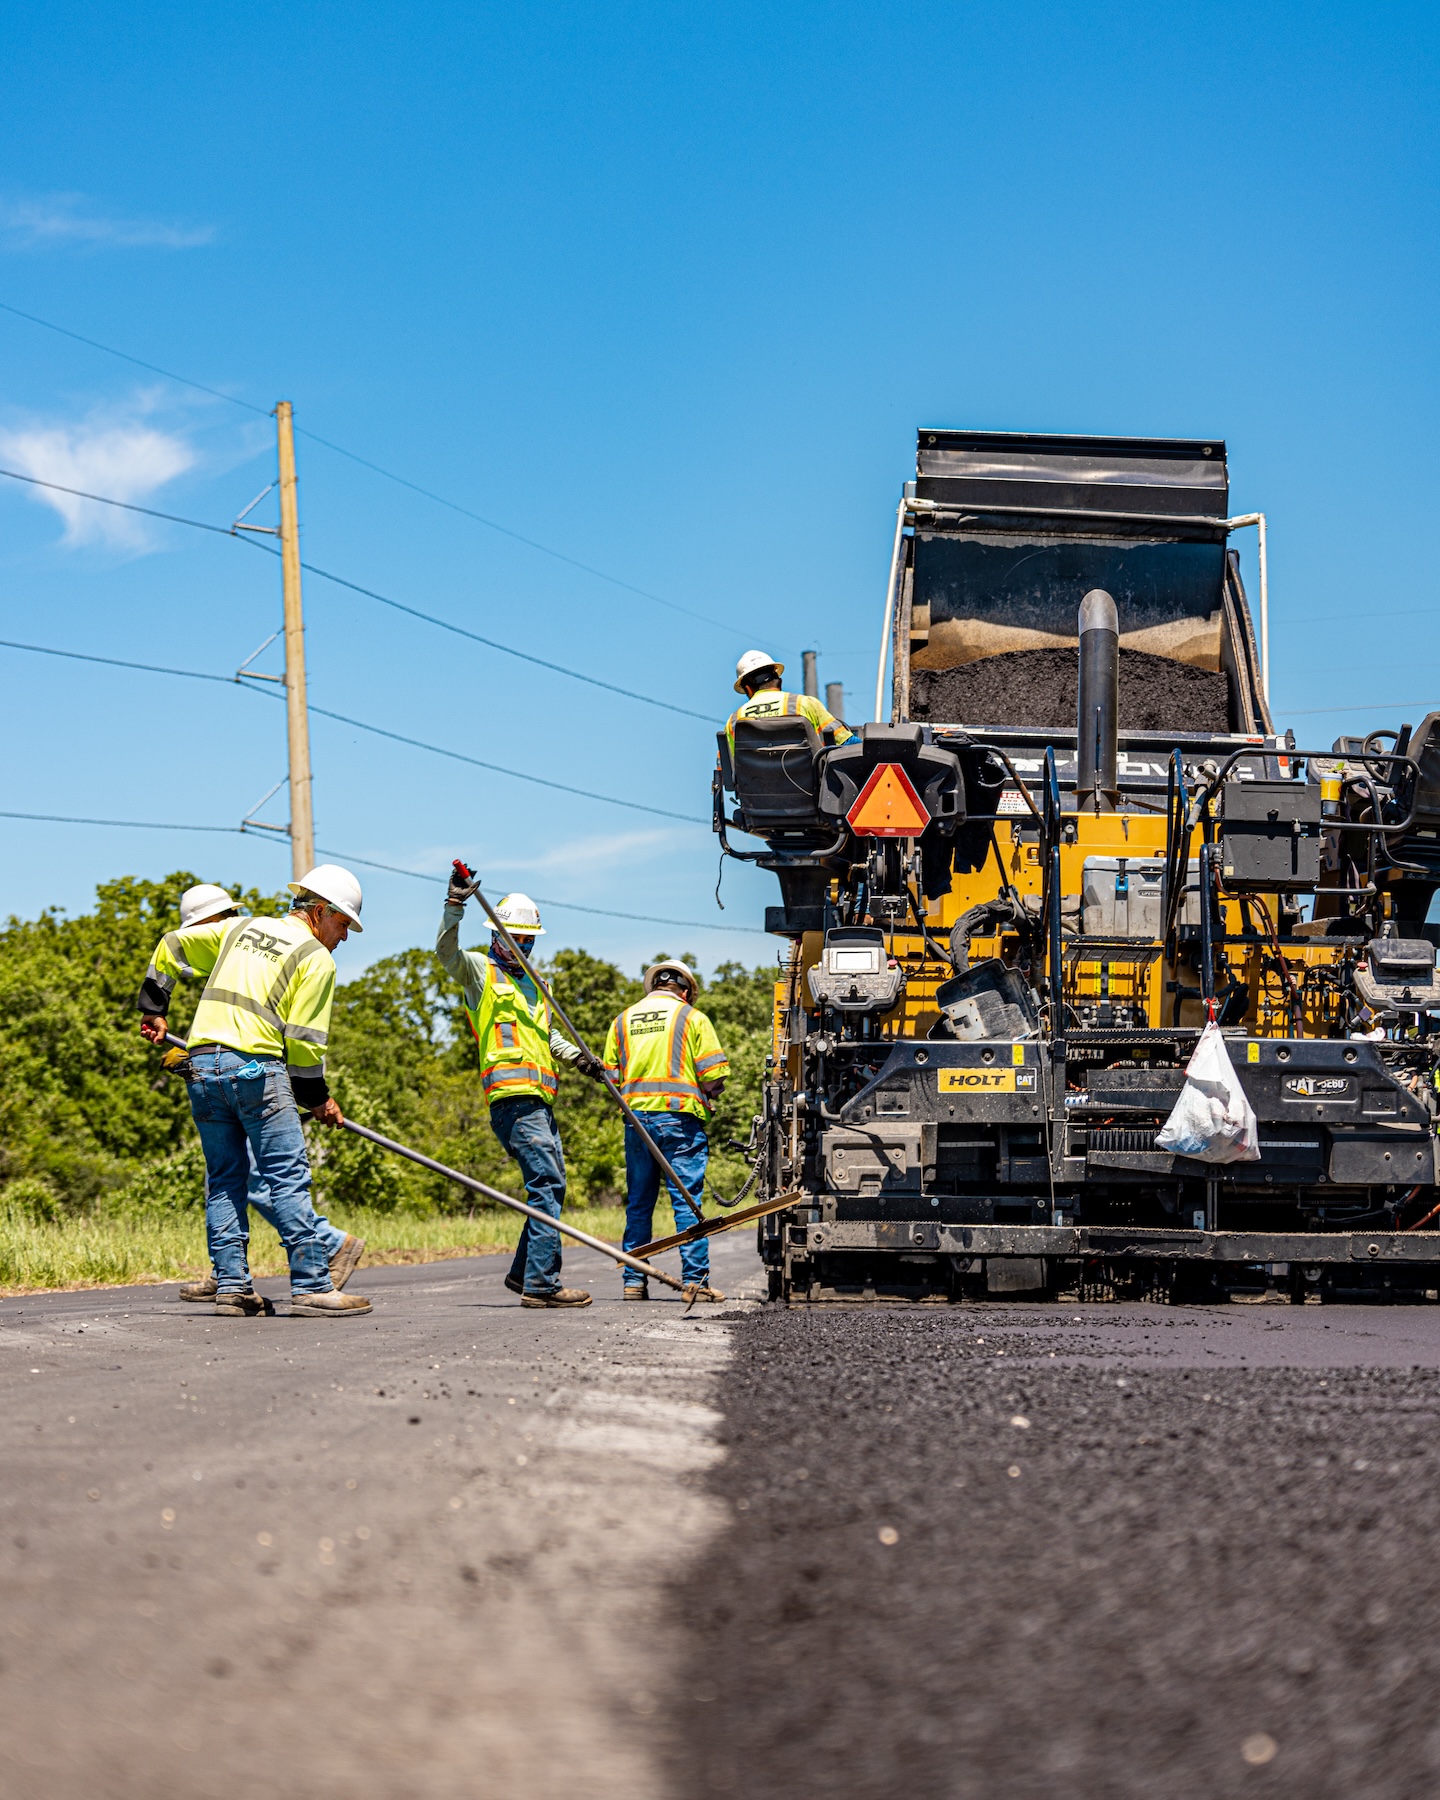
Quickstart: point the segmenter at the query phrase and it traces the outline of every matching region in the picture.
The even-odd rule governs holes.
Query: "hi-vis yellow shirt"
[[[672,994],[660,990],[632,1004],[613,1022],[605,1044],[604,1065],[635,1112],[688,1113],[707,1120],[713,1108],[699,1085],[727,1078],[730,1066],[709,1017]]]
[[[211,920],[166,934],[155,950],[145,987],[168,995],[178,977],[204,977],[206,984],[189,1033],[191,1044],[216,1043],[243,1054],[282,1057],[296,1071],[323,1072],[336,978],[334,959],[299,916]]]
[[[760,692],[748,699],[730,715],[725,727],[732,757],[734,750],[734,726],[738,720],[763,720],[799,716],[809,720],[823,737],[829,728],[827,743],[841,744],[849,741],[854,734],[831,714],[819,700],[811,696],[786,692],[777,688]]]
[[[446,971],[464,984],[464,1011],[479,1051],[482,1086],[488,1105],[502,1099],[538,1098],[552,1105],[559,1087],[555,1058],[574,1063],[580,1049],[552,1025],[549,1006],[523,972],[511,972],[489,952],[461,950],[458,939],[464,908],[447,903],[437,939],[436,952]]]

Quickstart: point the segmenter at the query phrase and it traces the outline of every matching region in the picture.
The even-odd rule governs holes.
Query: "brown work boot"
[[[528,1308],[568,1308],[588,1306],[593,1298],[587,1290],[563,1287],[550,1294],[523,1294],[521,1305]]]
[[[373,1309],[370,1300],[363,1297],[344,1295],[332,1289],[328,1292],[292,1294],[290,1311],[292,1316],[331,1318],[369,1313]]]
[[[218,1289],[218,1281],[213,1273],[199,1281],[181,1285],[179,1289],[179,1299],[188,1302],[201,1302],[215,1299]]]
[[[628,1283],[623,1286],[622,1297],[624,1301],[647,1301],[650,1297],[648,1285],[643,1283]]]
[[[232,1316],[259,1316],[272,1309],[265,1298],[252,1290],[219,1292],[215,1295],[214,1311],[217,1315]]]
[[[725,1298],[724,1293],[707,1284],[698,1284],[692,1288],[687,1288],[687,1293],[693,1300],[714,1303],[723,1302]]]
[[[342,1244],[329,1260],[329,1270],[334,1290],[340,1290],[344,1287],[361,1262],[366,1246],[365,1241],[347,1233]]]

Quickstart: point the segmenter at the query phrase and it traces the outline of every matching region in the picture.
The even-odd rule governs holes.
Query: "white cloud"
[[[182,249],[203,246],[213,241],[216,234],[213,226],[188,227],[157,220],[109,218],[96,214],[79,194],[56,194],[35,199],[0,201],[0,235],[11,249],[31,250],[64,245]]]
[[[505,860],[500,866],[507,871],[529,874],[570,874],[593,871],[625,863],[636,864],[649,861],[682,834],[668,828],[589,836],[551,847],[538,855]]]
[[[0,431],[0,457],[14,469],[40,480],[141,505],[165,484],[195,464],[195,453],[184,439],[143,423],[99,419],[73,426],[32,425]],[[28,487],[29,496],[57,511],[65,522],[65,541],[71,544],[97,543],[128,550],[145,550],[152,542],[142,517],[47,487]]]

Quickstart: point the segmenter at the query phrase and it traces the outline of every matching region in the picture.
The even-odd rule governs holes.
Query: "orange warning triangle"
[[[877,767],[868,780],[847,815],[848,822],[856,835],[886,837],[909,837],[921,834],[930,822],[930,816],[911,781],[900,765],[885,763]]]

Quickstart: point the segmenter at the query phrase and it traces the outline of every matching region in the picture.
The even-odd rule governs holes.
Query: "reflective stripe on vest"
[[[532,1095],[550,1101],[557,1095],[559,1085],[549,1041],[550,1019],[548,1004],[538,993],[533,1013],[524,990],[490,954],[485,958],[485,979],[477,1007],[463,1008],[479,1053],[482,1087],[487,1100]]]

